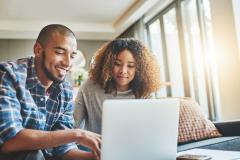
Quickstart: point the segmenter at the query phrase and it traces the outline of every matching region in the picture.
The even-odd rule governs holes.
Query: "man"
[[[100,159],[100,149],[101,137],[95,133],[84,131],[80,129],[73,129],[73,116],[72,89],[68,83],[64,80],[67,73],[72,67],[71,63],[77,52],[77,43],[75,35],[70,29],[65,26],[57,24],[52,24],[43,28],[40,33],[34,46],[35,57],[24,58],[14,61],[4,62],[0,64],[0,152],[0,159],[45,159],[49,153],[58,158],[69,159]],[[91,149],[91,153],[78,150],[75,142]]]

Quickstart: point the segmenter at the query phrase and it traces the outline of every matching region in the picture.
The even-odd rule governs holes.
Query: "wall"
[[[221,115],[221,120],[227,120],[240,119],[240,63],[238,46],[237,41],[237,35],[234,20],[232,1],[228,0],[210,0],[211,11],[212,17],[213,31],[215,46],[215,50],[217,57],[218,74],[220,95],[221,107],[220,111]]]
[[[0,40],[0,61],[9,60],[18,58],[23,57],[30,55],[33,55],[33,47],[34,41],[32,40]]]
[[[240,51],[240,1],[238,0],[232,0],[233,4],[234,13],[235,21],[235,27],[237,31],[238,43],[238,47]]]
[[[2,40],[4,39],[0,40],[0,62],[2,61],[20,58],[23,57],[33,55],[33,47],[35,40]],[[88,65],[95,51],[102,45],[107,41],[84,40],[78,40],[78,49],[82,51],[86,58],[87,63],[86,68],[88,68]]]
[[[78,49],[81,50],[84,55],[86,59],[86,63],[87,61],[85,68],[88,68],[92,57],[95,52],[105,43],[108,41],[103,41],[87,40],[78,40]]]

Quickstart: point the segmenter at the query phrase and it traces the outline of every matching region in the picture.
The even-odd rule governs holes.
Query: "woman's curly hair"
[[[133,55],[135,59],[136,63],[136,71],[134,79],[131,81],[129,86],[136,98],[145,98],[149,96],[152,92],[157,91],[160,87],[160,69],[157,61],[153,54],[149,50],[149,49],[138,40],[125,38],[126,39],[117,39],[109,42],[103,45],[95,54],[90,65],[89,76],[92,81],[99,84],[105,91],[105,93],[112,93],[115,91],[116,94],[117,89],[114,81],[112,77],[112,70],[114,66],[114,63],[119,53],[125,50],[130,51]]]

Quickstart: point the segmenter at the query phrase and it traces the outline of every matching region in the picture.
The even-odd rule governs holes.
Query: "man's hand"
[[[78,135],[79,133],[79,138],[76,142],[82,145],[91,149],[94,155],[97,160],[100,160],[101,148],[100,150],[101,146],[101,136],[98,134],[91,132],[79,129],[77,129]]]

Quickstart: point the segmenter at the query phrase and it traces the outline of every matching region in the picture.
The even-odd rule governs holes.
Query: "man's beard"
[[[44,62],[46,61],[46,55],[45,51],[43,51],[42,56],[42,60],[41,65],[44,73],[48,79],[54,82],[59,83],[63,82],[65,78],[65,76],[63,79],[57,78],[47,69]]]

